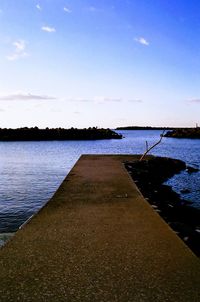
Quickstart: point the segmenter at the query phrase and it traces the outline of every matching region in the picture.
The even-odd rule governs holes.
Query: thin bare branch
[[[148,141],[146,141],[146,152],[148,149]]]
[[[148,148],[148,142],[146,142],[146,148],[147,148],[145,153],[141,156],[140,161],[142,161],[147,154],[151,150],[156,146],[161,143],[163,137],[165,132],[165,130],[163,130],[162,135],[161,133],[159,141],[155,143],[155,144]]]

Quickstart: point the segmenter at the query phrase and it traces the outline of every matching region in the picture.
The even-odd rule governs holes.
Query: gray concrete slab
[[[0,250],[0,301],[79,301],[83,302],[96,301],[152,302],[161,301],[200,302],[200,261],[149,205],[145,200],[129,176],[122,163],[124,161],[138,158],[133,156],[88,156],[81,157],[53,197],[43,209]]]

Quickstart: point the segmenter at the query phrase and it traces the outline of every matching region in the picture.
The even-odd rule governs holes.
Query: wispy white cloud
[[[28,54],[25,49],[26,49],[26,42],[23,40],[18,40],[12,43],[12,44],[14,47],[14,52],[11,54],[6,56],[6,58],[10,61],[12,61],[17,60],[21,58],[29,56],[28,55]]]
[[[64,7],[63,10],[67,13],[72,13],[72,10],[67,7]]]
[[[29,93],[17,92],[17,93],[5,95],[0,95],[0,101],[7,101],[24,100],[22,101],[31,100],[54,100],[58,98],[50,96],[44,95],[37,95]]]
[[[140,99],[130,99],[127,101],[134,103],[141,103],[144,102]]]
[[[86,10],[92,13],[97,12],[103,12],[103,9],[102,9],[98,7],[92,6],[90,6],[86,8]]]
[[[19,53],[24,51],[26,46],[25,41],[23,40],[19,40],[14,42],[13,43],[13,44],[16,48],[16,52],[20,52]]]
[[[194,98],[192,99],[188,99],[187,102],[192,103],[199,103],[200,105],[200,98]]]
[[[90,102],[96,104],[100,104],[113,103],[111,102],[116,103],[127,102],[142,103],[142,100],[138,99],[126,99],[114,97],[98,96],[96,96],[92,98],[76,98],[62,99],[69,102],[75,102],[86,103]]]
[[[42,8],[39,3],[38,5],[37,3],[36,8],[41,11],[42,11]]]
[[[149,46],[150,43],[143,37],[139,37],[134,39],[136,42],[146,46]]]
[[[97,10],[97,8],[93,6],[89,6],[91,7],[88,7],[88,10],[92,12],[98,11]]]
[[[85,103],[90,102],[97,103],[114,102],[119,102],[124,101],[120,98],[112,98],[100,96],[96,96],[98,97],[90,98],[73,98],[65,99],[66,101],[75,102],[80,102]]]
[[[121,98],[116,98],[101,96],[96,97],[94,99],[95,103],[100,103],[115,102],[121,102],[124,100]]]
[[[56,30],[54,27],[45,26],[42,26],[41,29],[42,30],[46,32],[52,33],[57,31]]]
[[[91,99],[83,98],[68,98],[70,99],[65,99],[65,101],[74,102],[84,102],[82,103],[86,102],[84,103],[88,102],[92,102],[92,100]]]

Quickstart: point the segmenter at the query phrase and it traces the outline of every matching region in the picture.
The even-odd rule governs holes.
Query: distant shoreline
[[[124,127],[118,127],[114,129],[117,130],[170,130],[185,129],[195,129],[193,128],[177,127],[159,127],[143,126],[126,126]]]

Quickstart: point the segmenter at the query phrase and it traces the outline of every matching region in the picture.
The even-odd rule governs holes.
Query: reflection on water
[[[118,131],[126,137],[122,140],[82,141],[62,141],[40,142],[0,142],[0,171],[1,175],[0,182],[0,233],[5,232],[11,232],[17,230],[21,224],[42,207],[49,199],[58,187],[64,178],[78,159],[81,154],[139,154],[143,153],[145,149],[145,143],[147,140],[150,145],[157,141],[161,132],[157,130],[145,131]],[[200,166],[200,140],[178,139],[164,138],[161,144],[151,151],[156,155],[173,157],[184,160],[187,164]],[[193,206],[200,207],[200,173],[198,172],[190,175],[185,172],[170,180],[170,184],[175,185],[176,190],[180,191],[184,188],[188,188],[191,192],[186,197],[193,201]]]

